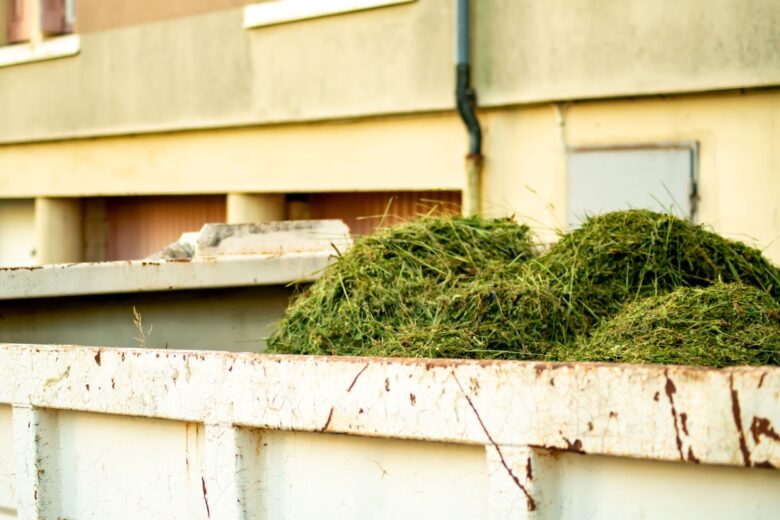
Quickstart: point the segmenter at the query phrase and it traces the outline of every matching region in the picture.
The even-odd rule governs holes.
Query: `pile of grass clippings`
[[[780,272],[756,250],[669,215],[641,210],[613,212],[587,220],[581,228],[566,234],[544,254],[536,255],[528,227],[508,221],[458,217],[428,218],[383,230],[360,240],[325,271],[324,275],[293,303],[279,329],[268,341],[271,353],[380,356],[570,360],[584,359],[591,331],[600,331],[629,304],[672,293],[679,288],[704,288],[733,281],[772,301],[780,300]],[[612,360],[595,342],[592,361]]]
[[[569,304],[596,320],[615,314],[627,303],[636,299],[666,293],[678,287],[705,287],[717,282],[739,282],[762,289],[776,298],[780,298],[780,272],[756,250],[741,243],[728,240],[714,233],[674,216],[643,210],[629,210],[609,213],[590,218],[579,228],[563,236],[540,260],[540,267],[553,281]]]
[[[427,307],[433,309],[432,315],[414,324],[409,323],[395,331],[373,349],[366,350],[365,355],[426,357],[513,359],[544,359],[552,345],[571,342],[586,325],[579,314],[570,312],[565,303],[543,280],[527,271],[512,279],[477,280],[446,290]]]
[[[776,300],[760,289],[740,284],[718,284],[704,288],[680,288],[666,295],[650,297],[630,304],[614,317],[601,323],[590,337],[579,341],[572,347],[559,347],[550,352],[550,360],[669,364],[721,367],[741,365],[780,365],[780,306]]]
[[[393,351],[401,355],[393,342],[399,331],[413,331],[425,326],[434,326],[442,316],[438,315],[444,294],[455,296],[463,284],[476,279],[495,280],[512,277],[521,270],[522,263],[535,255],[529,229],[508,219],[490,219],[454,217],[426,217],[409,223],[380,230],[372,235],[358,239],[354,246],[325,271],[322,277],[299,297],[291,306],[279,329],[269,341],[270,352],[297,354],[356,355],[388,355]],[[461,344],[460,349],[465,353],[473,346]],[[424,355],[410,351],[404,355]],[[457,355],[453,350],[447,355]]]

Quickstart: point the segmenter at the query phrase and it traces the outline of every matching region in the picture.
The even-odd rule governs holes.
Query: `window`
[[[78,36],[73,34],[75,19],[75,0],[0,0],[0,19],[3,31],[0,37],[0,67],[50,59],[78,54],[80,44]]]
[[[657,146],[621,148],[577,149],[570,152],[568,158],[568,226],[575,227],[588,215],[633,208],[665,211],[686,219],[693,219],[696,210],[697,192],[697,148],[695,144],[673,144]]]

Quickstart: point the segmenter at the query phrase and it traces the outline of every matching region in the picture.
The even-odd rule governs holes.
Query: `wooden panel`
[[[315,219],[339,218],[347,222],[353,234],[368,234],[380,225],[390,225],[416,218],[425,214],[460,213],[461,195],[460,191],[423,191],[421,192],[349,192],[313,194],[311,198],[311,217]]]
[[[7,6],[8,10],[7,31],[7,39],[9,43],[16,43],[30,40],[30,19],[32,12],[31,0],[8,0]]]
[[[41,3],[42,10],[41,25],[42,32],[51,35],[57,35],[66,34],[72,32],[72,21],[68,15],[68,7],[73,7],[68,5],[75,0],[43,0]]]
[[[106,217],[108,226],[107,247],[107,260],[122,260],[143,258],[159,250],[178,239],[183,232],[198,231],[204,223],[225,222],[226,212],[225,196],[153,196],[106,198]]]

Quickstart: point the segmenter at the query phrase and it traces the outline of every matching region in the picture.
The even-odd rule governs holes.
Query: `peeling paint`
[[[761,417],[754,417],[750,429],[755,444],[761,443],[761,437],[763,436],[776,442],[780,442],[780,436],[774,428],[772,424],[768,419]]]
[[[780,466],[780,443],[776,438],[780,416],[780,369],[762,367],[719,370],[701,368],[594,364],[556,364],[495,361],[343,358],[304,356],[275,356],[244,353],[114,349],[65,346],[8,345],[0,349],[0,372],[14,376],[0,380],[0,404],[33,404],[50,409],[78,410],[133,416],[143,416],[197,423],[207,420],[253,428],[310,431],[491,446],[526,446],[622,457],[708,464],[733,465]],[[728,420],[737,428],[724,428],[724,411]],[[85,387],[113,390],[86,392]],[[483,424],[473,420],[476,409]],[[489,431],[491,442],[481,424]]]
[[[739,446],[744,465],[750,468],[751,464],[751,458],[745,437],[741,415],[741,411],[738,394],[734,387],[733,373],[729,379],[729,383],[732,413],[739,439]]]
[[[495,441],[486,426],[482,418],[473,403],[470,396],[466,393],[462,385],[453,372],[453,377],[468,403],[485,435],[495,450],[500,460],[502,465],[510,477],[518,488],[526,498],[527,508],[529,512],[536,510],[536,502],[529,492],[507,463],[499,445]]]
[[[678,424],[678,415],[674,401],[674,395],[677,390],[675,385],[669,376],[668,368],[664,373],[666,381],[664,389],[670,404],[670,409],[672,416],[673,423],[675,434],[675,439],[677,450],[679,453],[680,460],[684,461],[685,457],[683,451],[682,441],[680,435],[680,430]]]

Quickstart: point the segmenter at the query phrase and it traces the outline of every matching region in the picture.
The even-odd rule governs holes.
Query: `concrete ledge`
[[[298,281],[313,281],[329,262],[333,252],[323,252],[282,255],[250,255],[210,260],[138,261],[126,261],[95,263],[61,264],[32,267],[0,268],[0,300],[6,300],[100,294],[144,292],[244,286],[282,285]]]
[[[244,19],[243,24],[244,28],[251,28],[267,26],[340,14],[413,2],[417,0],[330,0],[326,2],[313,2],[306,0],[276,0],[255,4],[247,5],[244,9]]]
[[[5,67],[77,55],[80,51],[80,37],[74,34],[47,39],[35,45],[31,44],[17,44],[0,47],[0,68]]]

